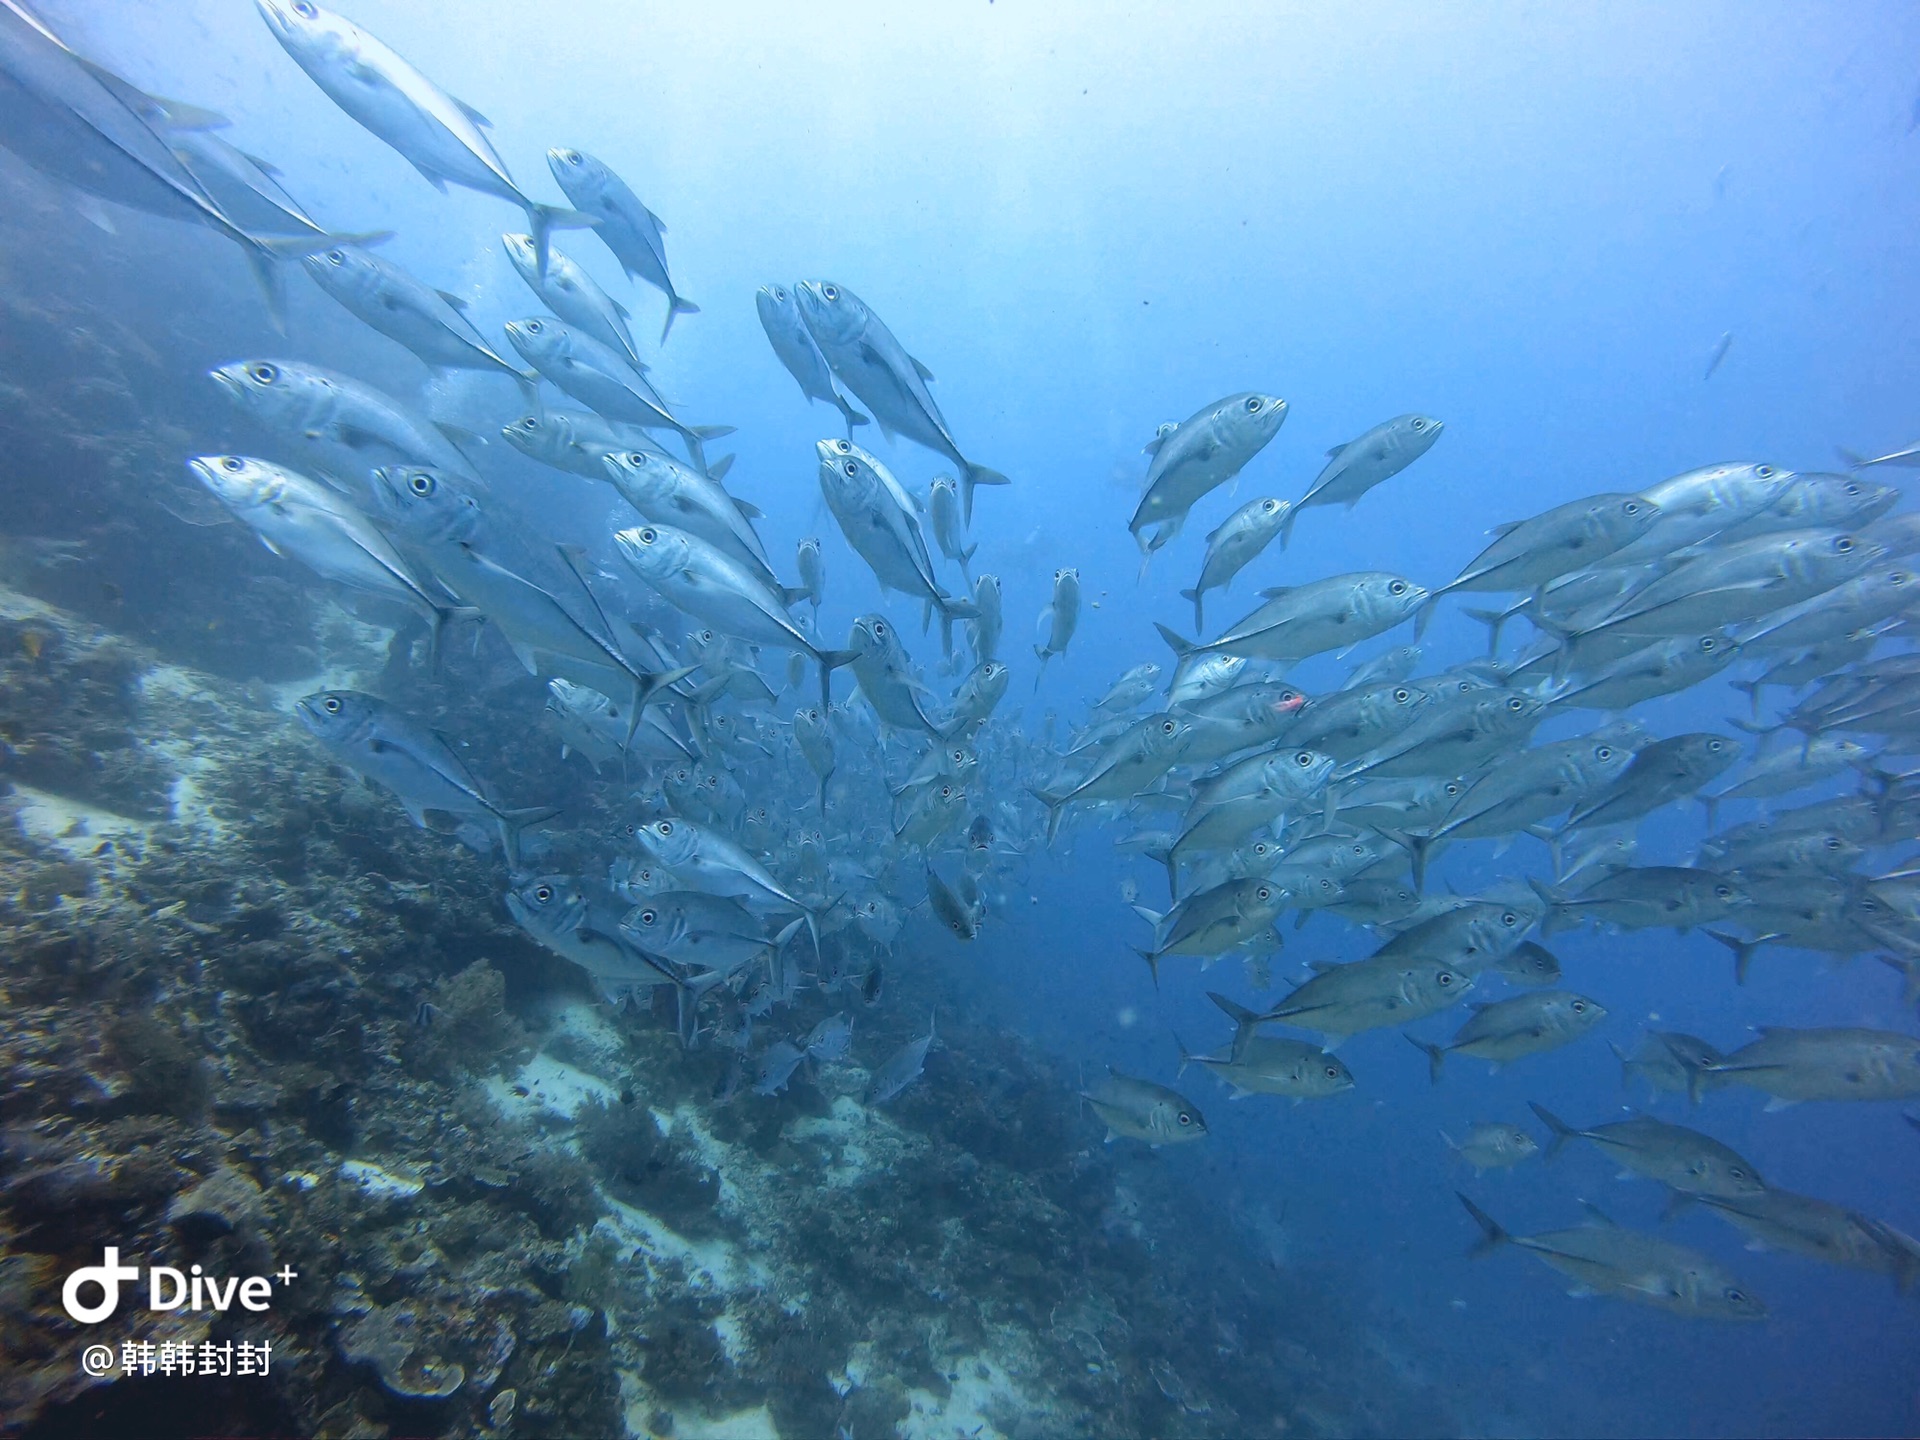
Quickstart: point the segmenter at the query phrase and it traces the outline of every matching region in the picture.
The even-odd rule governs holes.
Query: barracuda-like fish
[[[1192,506],[1211,491],[1234,479],[1249,461],[1270,442],[1287,416],[1285,400],[1248,391],[1227,396],[1201,409],[1184,422],[1164,424],[1144,449],[1151,459],[1138,504],[1128,526],[1146,559],[1178,534]],[[1143,532],[1157,524],[1158,528],[1150,539]]]
[[[509,858],[515,855],[520,830],[560,813],[556,807],[504,808],[439,736],[419,726],[377,697],[353,691],[329,690],[306,695],[294,705],[296,717],[335,758],[396,796],[416,825],[426,829],[426,811],[487,818],[498,826]]]
[[[1011,483],[1003,473],[966,460],[928,389],[932,373],[906,352],[878,316],[858,297],[834,281],[802,280],[794,291],[801,317],[824,358],[845,387],[868,406],[884,432],[901,435],[942,455],[958,467],[964,521],[970,525],[975,487]]]
[[[1463,1194],[1458,1198],[1482,1229],[1483,1238],[1472,1253],[1479,1254],[1505,1243],[1525,1249],[1573,1282],[1575,1296],[1602,1294],[1660,1308],[1690,1318],[1755,1321],[1766,1318],[1765,1306],[1734,1278],[1706,1256],[1663,1240],[1626,1230],[1599,1216],[1597,1223],[1530,1236],[1512,1236]]]
[[[463,612],[451,598],[414,570],[377,528],[336,491],[286,468],[250,456],[201,456],[187,462],[192,473],[275,554],[289,554],[324,578],[419,609],[431,621],[435,645],[446,622]]]
[[[627,327],[629,315],[624,306],[613,300],[584,269],[556,247],[549,248],[543,272],[531,235],[508,232],[501,236],[509,261],[535,295],[555,316],[619,354],[637,371],[644,374],[647,369]]]
[[[1438,1084],[1447,1054],[1458,1053],[1492,1061],[1495,1068],[1520,1058],[1553,1051],[1573,1042],[1606,1017],[1606,1008],[1588,997],[1564,991],[1536,991],[1492,1003],[1473,1006],[1474,1014],[1445,1045],[1424,1043],[1410,1036],[1408,1041],[1428,1056],[1430,1080]]]
[[[367,325],[403,345],[432,370],[471,370],[502,375],[518,383],[531,401],[540,378],[502,358],[480,335],[465,315],[466,303],[457,297],[431,288],[395,264],[357,246],[332,245],[303,256],[302,265],[322,290]]]
[[[1229,587],[1234,577],[1266,548],[1276,536],[1287,533],[1294,511],[1287,501],[1260,497],[1245,504],[1207,536],[1207,549],[1200,575],[1194,587],[1180,592],[1195,605],[1195,633],[1204,633],[1203,602],[1207,590]]]
[[[1306,495],[1288,512],[1282,532],[1283,545],[1289,541],[1294,520],[1302,510],[1314,505],[1344,504],[1350,511],[1369,490],[1405,469],[1432,447],[1444,428],[1442,422],[1424,415],[1406,414],[1376,425],[1351,442],[1333,447],[1327,452],[1328,462]]]
[[[669,304],[660,339],[663,346],[678,315],[699,313],[699,307],[677,293],[668,271],[664,240],[666,227],[610,168],[582,150],[556,147],[547,151],[548,165],[555,179],[578,212],[592,218],[596,235],[607,245],[627,275],[643,280],[663,292]]]
[[[637,574],[674,606],[741,640],[793,650],[813,658],[819,666],[822,709],[830,705],[830,671],[855,660],[855,651],[823,649],[801,631],[788,614],[788,607],[804,596],[802,592],[774,589],[755,573],[697,537],[666,526],[650,524],[619,531],[614,538],[618,549]]]
[[[477,487],[480,483],[468,459],[436,427],[419,418],[384,393],[344,375],[298,362],[257,359],[220,365],[208,373],[230,400],[290,443],[317,457],[324,465],[345,462],[361,470],[387,464],[424,466],[462,477]]]
[[[809,400],[823,400],[841,410],[850,440],[854,427],[871,423],[870,418],[856,410],[836,389],[831,370],[806,325],[792,290],[778,283],[761,286],[755,296],[758,315],[773,351]]]
[[[1380,635],[1423,612],[1429,593],[1410,579],[1384,572],[1361,572],[1335,576],[1294,587],[1280,587],[1261,592],[1266,603],[1212,641],[1201,644],[1190,642],[1161,624],[1155,628],[1183,662],[1191,656],[1219,654],[1288,664]]]
[[[256,0],[257,8],[281,46],[343,111],[402,155],[430,183],[443,192],[447,182],[511,201],[526,212],[542,271],[545,267],[548,237],[552,229],[593,224],[592,218],[570,209],[532,201],[517,187],[485,134],[491,123],[479,112],[448,95],[378,39],[341,16],[305,0]]]

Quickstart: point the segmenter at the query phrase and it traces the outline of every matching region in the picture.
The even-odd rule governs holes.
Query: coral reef
[[[929,971],[909,972],[862,1024],[858,1056],[888,1055],[936,1002],[946,1007],[926,1078],[883,1110],[861,1104],[869,1074],[851,1058],[801,1070],[783,1096],[712,1099],[730,1057],[719,1048],[681,1053],[670,1014],[608,1006],[505,920],[502,869],[328,770],[267,693],[167,665],[46,605],[0,595],[0,614],[34,616],[37,684],[86,700],[44,722],[56,750],[113,702],[115,744],[159,768],[137,786],[106,786],[99,768],[11,772],[0,810],[0,1194],[0,1433],[51,1436],[133,1426],[156,1380],[83,1376],[74,1362],[83,1334],[58,1307],[59,1279],[112,1242],[141,1263],[226,1275],[297,1272],[267,1312],[123,1312],[111,1325],[118,1340],[271,1342],[270,1376],[173,1387],[165,1411],[179,1434],[264,1430],[330,1436],[764,1433],[785,1436],[1396,1433],[1448,1429],[1447,1414],[1393,1371],[1330,1297],[1265,1264],[1222,1208],[1145,1150],[1102,1147],[1065,1068],[1005,1035],[969,1028]],[[539,776],[552,748],[521,734],[495,737],[501,773]],[[796,1025],[826,1013],[808,996]]]

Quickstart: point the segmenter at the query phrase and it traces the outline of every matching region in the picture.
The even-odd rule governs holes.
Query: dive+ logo
[[[227,1311],[236,1301],[245,1311],[264,1312],[270,1308],[273,1280],[288,1286],[298,1275],[287,1265],[270,1277],[261,1275],[223,1279],[203,1274],[200,1264],[193,1264],[188,1274],[166,1266],[148,1267],[148,1308],[156,1313],[181,1309]],[[102,1264],[82,1267],[68,1274],[62,1289],[62,1303],[69,1316],[80,1324],[95,1324],[112,1316],[118,1307],[121,1282],[138,1283],[142,1272],[138,1266],[120,1264],[118,1247],[104,1247]],[[97,1286],[101,1297],[97,1303],[82,1303],[83,1288]]]

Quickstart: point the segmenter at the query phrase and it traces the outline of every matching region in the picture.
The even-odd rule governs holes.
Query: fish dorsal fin
[[[1277,586],[1261,590],[1258,595],[1264,600],[1271,600],[1280,598],[1290,593],[1296,587],[1286,586]]]
[[[1308,962],[1309,967],[1317,975],[1329,973],[1339,968],[1339,962],[1324,960],[1313,960]]]
[[[723,479],[733,466],[736,456],[732,454],[728,454],[711,463],[707,471],[707,477],[717,482]]]
[[[465,316],[468,310],[469,302],[464,298],[444,290],[440,290],[435,292],[457,312]]]
[[[1333,445],[1326,453],[1327,459],[1333,459],[1339,457],[1344,451],[1348,447],[1347,443]]]
[[[278,179],[282,172],[277,166],[266,160],[249,152],[239,151],[240,155],[264,175],[271,179]]]
[[[931,383],[935,382],[935,376],[922,362],[910,356],[908,358],[915,371],[923,382]]]
[[[734,497],[733,502],[740,514],[749,521],[756,521],[764,518],[763,512],[756,506],[744,500]]]
[[[609,297],[611,303],[615,312],[619,315],[622,320],[630,320],[631,316],[630,312],[624,305],[617,301],[613,300]]]
[[[473,123],[484,129],[492,129],[493,125],[489,118],[472,106],[455,98],[454,102],[458,107]]]
[[[1512,522],[1504,522],[1493,527],[1489,533],[1497,537],[1503,537],[1515,530],[1524,522],[1516,521]]]
[[[1153,438],[1149,440],[1143,448],[1143,453],[1156,456],[1164,444],[1178,429],[1178,423],[1170,421],[1162,424],[1157,430]]]
[[[1588,1217],[1588,1223],[1598,1228],[1619,1228],[1617,1224],[1612,1218],[1589,1201],[1581,1200],[1580,1205]]]

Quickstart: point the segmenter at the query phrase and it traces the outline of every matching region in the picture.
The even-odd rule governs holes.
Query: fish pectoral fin
[[[468,309],[469,302],[462,297],[443,290],[437,290],[435,293],[459,313],[464,316]]]
[[[455,105],[475,124],[484,129],[492,129],[493,125],[489,118],[472,106],[454,97],[448,97],[454,99]]]
[[[918,360],[910,356],[908,358],[915,371],[923,382],[934,383],[936,378],[931,370]]]

